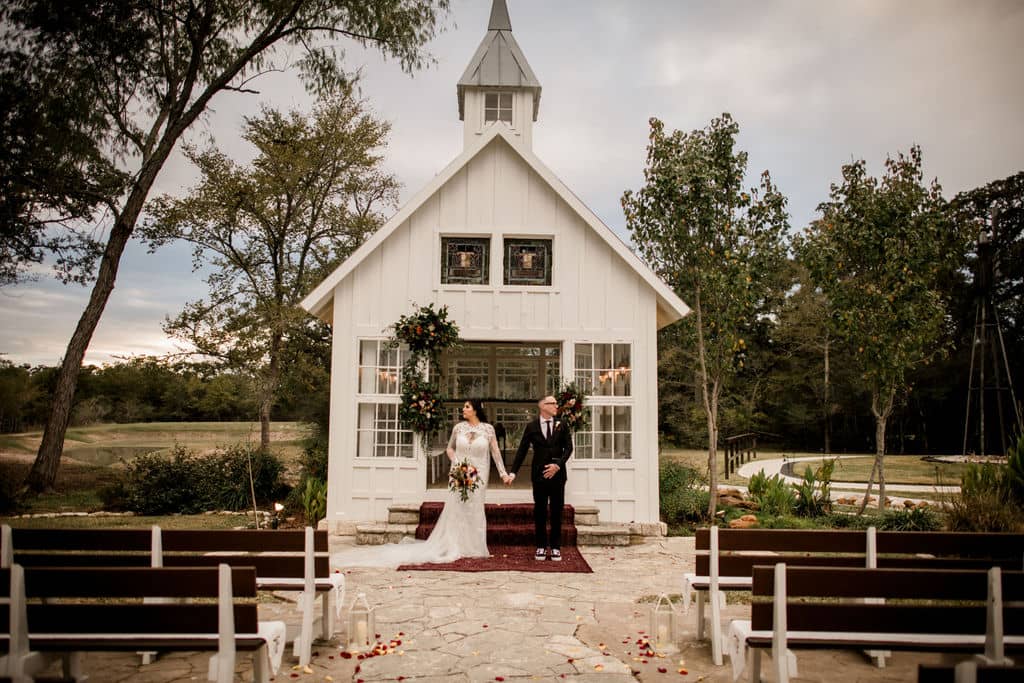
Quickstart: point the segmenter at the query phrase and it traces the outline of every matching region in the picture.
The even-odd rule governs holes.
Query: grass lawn
[[[959,485],[966,464],[961,463],[938,463],[924,460],[921,456],[887,455],[885,459],[885,475],[888,490],[900,484],[943,485]],[[874,456],[870,453],[851,457],[845,456],[837,460],[832,482],[866,482],[871,470]],[[707,474],[707,451],[689,449],[663,448],[660,456],[662,460],[672,460]],[[735,473],[728,479],[724,479],[724,451],[719,451],[718,472],[719,483],[723,485],[745,485],[748,479]],[[820,454],[760,451],[757,459],[765,460],[783,457],[791,458],[818,457]],[[801,476],[807,466],[817,469],[823,461],[808,460],[792,463],[793,476]]]

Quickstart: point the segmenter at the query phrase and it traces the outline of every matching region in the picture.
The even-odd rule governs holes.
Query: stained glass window
[[[552,242],[548,239],[505,239],[504,244],[505,250],[504,285],[525,285],[550,286],[552,269]]]
[[[442,239],[441,284],[489,284],[489,256],[490,240],[486,238],[465,238],[447,237]]]

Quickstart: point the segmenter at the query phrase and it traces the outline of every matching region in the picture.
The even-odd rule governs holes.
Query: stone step
[[[667,532],[665,523],[611,523],[591,525],[576,525],[578,546],[626,546],[643,543],[645,538],[665,536]],[[362,545],[376,545],[399,542],[404,538],[415,538],[416,524],[373,523],[356,525],[356,543]]]
[[[388,524],[419,524],[420,503],[396,503],[389,506]],[[575,524],[580,525],[599,525],[599,508],[595,506],[574,506],[575,512]]]

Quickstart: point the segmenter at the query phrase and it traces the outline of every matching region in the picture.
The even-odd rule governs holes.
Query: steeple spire
[[[497,31],[512,31],[511,27],[509,15],[505,0],[494,0],[492,6],[488,28],[488,30]]]
[[[493,0],[487,32],[457,86],[459,116],[465,123],[465,140],[467,144],[477,135],[482,134],[484,127],[496,121],[504,122],[528,147],[532,142],[532,124],[537,118],[541,93],[541,86],[512,34],[509,14],[506,0]]]

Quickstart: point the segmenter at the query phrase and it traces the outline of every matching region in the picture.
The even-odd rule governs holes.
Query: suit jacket
[[[541,421],[538,417],[526,426],[511,469],[511,473],[518,473],[528,451],[532,447],[534,452],[531,469],[531,479],[535,482],[543,481],[543,467],[548,464],[555,464],[559,466],[559,471],[552,480],[566,481],[566,463],[573,451],[573,446],[570,430],[563,424],[555,427],[550,439],[545,438],[541,425]]]

